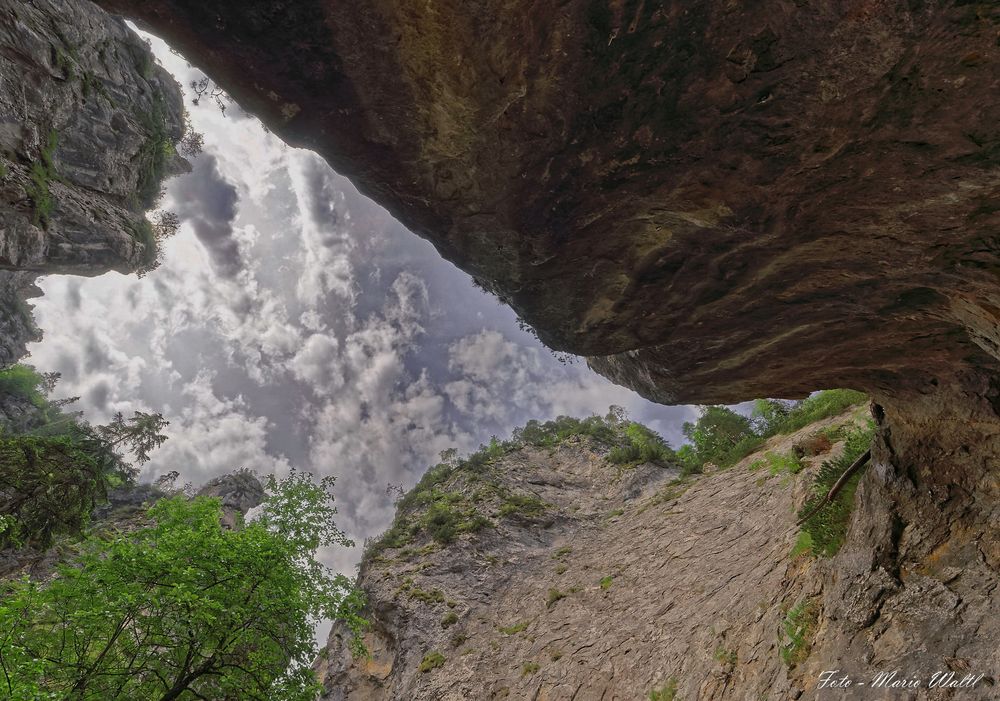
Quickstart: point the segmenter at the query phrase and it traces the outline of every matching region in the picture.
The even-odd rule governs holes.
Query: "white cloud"
[[[675,440],[690,409],[657,407],[591,373],[583,364],[565,366],[515,325],[513,314],[473,287],[468,279],[327,167],[316,155],[286,147],[251,119],[228,119],[211,106],[189,107],[196,128],[205,133],[208,161],[171,184],[167,204],[184,210],[186,223],[166,245],[164,265],[141,280],[113,274],[91,279],[52,277],[41,282],[46,296],[35,303],[45,340],[31,349],[39,369],[64,371],[60,395],[81,395],[81,407],[92,421],[105,421],[112,411],[162,411],[170,422],[169,439],[155,454],[144,476],[179,470],[182,480],[198,481],[244,466],[267,473],[299,468],[337,477],[342,527],[360,541],[386,527],[393,513],[387,483],[410,485],[450,445],[468,452],[492,434],[505,435],[527,419],[601,412],[616,403]],[[185,85],[200,74],[154,41],[162,61]],[[359,553],[329,552],[329,562],[347,569]]]

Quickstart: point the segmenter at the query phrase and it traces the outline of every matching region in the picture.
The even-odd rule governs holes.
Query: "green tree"
[[[777,432],[787,419],[794,405],[786,401],[771,399],[756,399],[751,414],[751,419],[755,432],[762,436],[770,436]]]
[[[106,497],[110,466],[102,457],[96,446],[69,436],[42,437],[21,436],[13,438],[0,438],[0,509],[0,547],[49,547],[55,534],[80,532],[97,502]]]
[[[79,533],[86,524],[94,507],[106,499],[108,489],[134,480],[138,469],[125,458],[130,451],[137,463],[145,463],[149,458],[149,452],[167,439],[160,431],[168,424],[161,415],[137,412],[133,418],[125,420],[120,413],[106,426],[94,427],[65,416],[57,422],[39,427],[34,435],[0,436],[0,547],[48,547],[57,535]]]
[[[125,419],[120,412],[115,415],[109,424],[92,429],[93,434],[101,444],[103,448],[116,463],[116,469],[120,472],[134,477],[136,473],[135,466],[126,459],[127,454],[131,453],[139,464],[147,462],[151,451],[160,446],[168,438],[160,432],[170,424],[158,413],[149,414],[137,411],[131,418]]]
[[[695,423],[687,422],[682,427],[683,434],[692,444],[698,460],[703,462],[716,460],[744,439],[754,435],[750,420],[726,407],[713,405],[702,407],[700,416]]]
[[[46,585],[25,580],[10,585],[0,604],[0,689],[5,698],[33,701],[45,699],[167,701],[178,699],[313,701],[318,687],[310,665],[316,654],[312,625],[321,617],[342,620],[355,634],[355,651],[361,652],[363,596],[345,576],[333,574],[315,559],[315,547],[353,545],[333,522],[332,478],[314,484],[310,475],[295,473],[283,481],[269,480],[270,495],[257,519],[232,530],[222,527],[219,499],[174,497],[161,500],[149,510],[151,524],[134,532],[85,539],[79,560],[60,567],[59,576]]]

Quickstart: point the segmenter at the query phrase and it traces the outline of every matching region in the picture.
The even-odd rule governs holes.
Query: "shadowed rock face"
[[[40,273],[99,274],[112,269],[127,274],[141,265],[144,247],[134,231],[145,210],[154,204],[162,177],[188,165],[176,155],[162,155],[162,164],[154,167],[155,149],[165,150],[181,138],[183,106],[178,84],[155,62],[148,47],[118,18],[110,16],[88,3],[65,0],[42,0],[32,4],[0,0],[0,155],[3,165],[0,189],[0,270],[28,270]]]
[[[545,3],[376,0],[368,3],[162,0],[100,0],[100,4],[140,19],[183,51],[288,142],[315,149],[439,250],[513,306],[552,347],[591,356],[594,368],[658,401],[736,401],[755,396],[795,396],[823,386],[857,386],[881,393],[913,389],[955,367],[995,368],[997,352],[997,256],[1000,138],[994,97],[1000,74],[1000,10],[993,3],[877,3],[585,2]]]

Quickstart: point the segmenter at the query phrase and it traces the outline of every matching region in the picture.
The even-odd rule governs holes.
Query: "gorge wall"
[[[99,0],[159,32],[290,144],[312,148],[519,313],[554,348],[586,355],[595,370],[660,402],[734,402],[761,396],[799,396],[820,387],[849,386],[871,392],[878,426],[872,464],[858,492],[859,515],[842,554],[817,576],[823,589],[823,643],[811,659],[848,666],[900,659],[926,665],[987,660],[996,668],[995,595],[1000,564],[1000,430],[998,265],[1000,261],[1000,127],[995,117],[1000,71],[1000,7],[988,2],[816,3],[769,0],[754,4],[575,0],[553,5],[514,0],[348,3],[254,0]],[[123,24],[87,2],[0,0],[0,363],[13,362],[36,333],[25,304],[40,273],[89,274],[140,269],[150,261],[140,212],[151,205],[163,176],[184,165],[169,153],[182,131],[180,92]],[[553,495],[557,524],[496,546],[501,560],[516,546],[537,564],[556,541],[594,524],[575,521]],[[772,506],[740,501],[717,516],[735,528],[749,507],[789,511],[793,505],[755,484],[731,487]],[[755,673],[784,689],[805,688],[768,661]],[[764,683],[718,681],[699,694],[736,694]],[[664,526],[640,521],[656,538],[647,557],[672,546]],[[700,504],[674,530],[714,523]],[[496,691],[528,683],[522,670],[504,670]],[[502,639],[499,648],[517,656],[538,650]],[[681,651],[668,647],[664,665],[685,668]],[[616,595],[581,582],[583,599]],[[573,613],[570,596],[550,611]],[[695,678],[716,675],[702,659]],[[649,674],[636,685],[656,684],[667,678]],[[783,564],[759,571],[767,582]],[[589,488],[614,489],[595,477]]]
[[[359,577],[368,598],[373,627],[367,638],[371,659],[351,659],[344,631],[334,628],[316,667],[325,688],[324,701],[517,699],[593,701],[619,699],[967,699],[991,698],[996,680],[984,679],[972,690],[817,689],[820,673],[835,669],[867,683],[878,670],[896,670],[925,679],[934,671],[977,674],[998,669],[993,593],[954,567],[942,583],[927,575],[936,565],[927,561],[907,575],[911,589],[903,592],[883,574],[880,611],[871,617],[859,596],[845,597],[841,575],[859,555],[856,545],[827,560],[796,553],[796,517],[821,462],[842,451],[842,443],[820,443],[819,454],[804,458],[802,471],[774,469],[766,454],[786,455],[815,438],[865,421],[865,407],[857,407],[787,435],[779,435],[731,468],[683,478],[673,467],[648,463],[625,469],[608,461],[609,446],[588,437],[572,437],[552,447],[522,446],[479,467],[459,470],[430,489],[423,484],[403,502],[388,539],[369,547]],[[443,502],[489,517],[492,524],[442,545],[425,530],[403,539],[392,538],[414,523],[434,523],[426,515]],[[867,494],[859,499],[848,543],[878,526],[885,513]],[[958,611],[964,626],[948,619]]]
[[[28,2],[4,0],[0,2],[0,318],[0,365],[10,365],[25,354],[25,344],[39,338],[25,300],[38,294],[33,281],[41,274],[97,275],[112,270],[124,273],[142,269],[155,262],[156,251],[143,212],[157,201],[162,178],[188,167],[173,149],[183,132],[183,105],[178,84],[154,60],[148,46],[120,20],[87,3],[56,0]]]
[[[162,35],[286,141],[315,151],[515,310],[554,348],[587,356],[594,369],[658,402],[734,402],[763,396],[796,397],[823,386],[862,389],[874,396],[879,429],[860,498],[880,517],[853,534],[856,556],[840,560],[841,617],[861,623],[880,618],[888,594],[916,599],[949,584],[954,567],[967,590],[983,597],[997,589],[1000,437],[1000,300],[997,273],[1000,268],[1000,123],[995,119],[1000,78],[1000,6],[990,2],[845,2],[581,0],[547,4],[521,0],[350,3],[168,0],[98,0],[101,6],[134,18]],[[962,608],[947,613],[948,626],[964,627]]]

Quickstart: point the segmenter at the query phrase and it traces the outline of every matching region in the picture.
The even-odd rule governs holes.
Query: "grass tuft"
[[[431,651],[426,653],[419,666],[419,671],[422,673],[426,673],[443,666],[445,664],[446,658],[440,653],[436,651]]]

